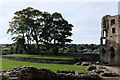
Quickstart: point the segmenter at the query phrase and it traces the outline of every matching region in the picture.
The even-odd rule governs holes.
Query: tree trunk
[[[38,54],[39,53],[40,47],[39,46],[39,42],[37,36],[36,31],[33,27],[34,35],[34,40],[36,41],[37,49]]]
[[[36,41],[37,49],[38,54],[40,51],[39,52],[40,49],[38,41],[38,39],[34,40]]]

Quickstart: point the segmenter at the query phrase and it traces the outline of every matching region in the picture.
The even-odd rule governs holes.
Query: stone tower
[[[100,53],[101,62],[104,63],[111,65],[116,65],[120,64],[120,25],[119,21],[120,23],[119,18],[119,16],[117,15],[113,16],[107,15],[103,17],[101,23],[101,55]]]

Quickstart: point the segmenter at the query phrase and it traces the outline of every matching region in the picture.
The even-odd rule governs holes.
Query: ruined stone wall
[[[120,64],[119,62],[120,54],[120,25],[119,27],[120,23],[119,25],[119,19],[118,21],[119,17],[118,15],[114,16],[109,16],[111,15],[107,16],[109,15],[103,17],[101,23],[102,21],[101,26],[101,53],[100,57],[101,55],[100,59],[101,57],[101,62],[110,64],[111,65],[115,65]]]

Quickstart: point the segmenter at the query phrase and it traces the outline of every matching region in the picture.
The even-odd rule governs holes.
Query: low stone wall
[[[54,59],[40,58],[34,58],[26,57],[22,57],[8,56],[3,56],[1,57],[5,58],[18,61],[25,61],[32,62],[45,63],[49,63],[62,64],[75,64],[77,62],[73,59],[69,60],[65,59]]]
[[[108,78],[109,77],[103,77],[102,80],[120,80],[120,78],[116,77],[112,77]]]
[[[0,77],[1,79],[0,80],[119,80],[120,78],[118,77],[103,77],[98,75],[97,73],[93,72],[83,72],[71,70],[58,70],[55,72],[53,72],[46,68],[39,68],[24,66],[18,66],[20,67],[15,67],[14,69],[6,71],[1,71],[0,73]]]
[[[72,53],[61,53],[61,55],[68,56],[73,56],[82,58],[83,61],[87,61],[94,62],[100,61],[100,57],[99,53],[82,53],[78,52],[74,53],[70,52]]]
[[[51,71],[48,69],[40,68],[42,69],[40,69],[33,67],[21,66],[23,67],[17,67],[12,70],[8,71],[4,71],[1,73],[0,73],[1,75],[0,76],[3,78],[0,80],[101,80],[101,76],[100,78],[97,74],[88,72],[84,72],[70,71],[57,71],[56,73]]]

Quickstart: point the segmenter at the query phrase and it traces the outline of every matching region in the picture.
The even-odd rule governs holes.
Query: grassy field
[[[86,66],[70,65],[64,64],[49,64],[41,63],[27,62],[20,61],[10,60],[2,58],[0,58],[1,61],[2,59],[2,68],[0,68],[2,70],[9,70],[15,67],[20,66],[31,66],[39,68],[48,68],[52,71],[61,70],[67,70],[65,69],[70,70],[74,70],[83,71],[87,71],[86,68]]]
[[[2,58],[0,58],[0,70],[2,70]]]
[[[49,58],[54,59],[74,59],[76,57],[70,56],[57,56],[45,55],[35,55],[23,54],[11,54],[13,55],[8,55],[11,56],[21,57],[25,57],[38,58],[48,58],[51,59]]]

